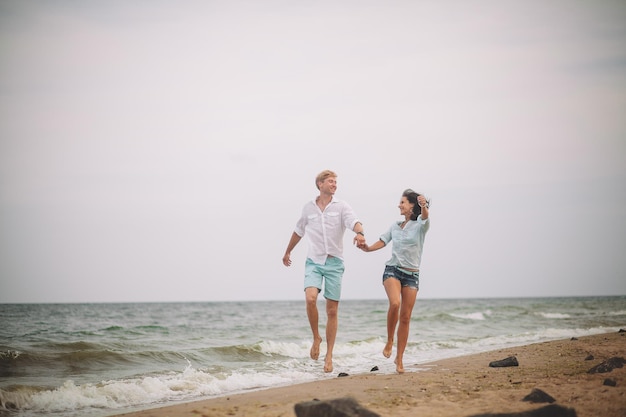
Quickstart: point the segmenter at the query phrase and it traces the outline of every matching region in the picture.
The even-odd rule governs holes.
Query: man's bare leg
[[[306,307],[307,315],[313,335],[313,342],[310,351],[310,357],[316,361],[319,357],[322,339],[319,333],[318,325],[319,317],[317,306],[317,299],[319,291],[316,287],[308,287],[305,291]]]
[[[327,346],[327,350],[324,367],[324,372],[329,373],[333,371],[333,366],[332,355],[334,347],[338,326],[338,308],[339,302],[337,301],[326,299],[327,325],[326,330]]]

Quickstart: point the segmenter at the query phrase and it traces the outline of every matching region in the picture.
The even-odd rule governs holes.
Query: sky
[[[626,2],[605,0],[347,1],[271,0],[145,1],[3,0],[0,4],[0,303],[303,300],[303,274],[307,248],[305,239],[292,252],[293,265],[287,269],[281,260],[303,205],[317,195],[314,178],[328,168],[339,174],[336,198],[347,201],[361,219],[370,245],[400,217],[398,206],[403,189],[412,188],[433,200],[420,273],[420,298],[532,297],[626,295]],[[391,247],[367,254],[352,246],[353,232],[345,232],[343,299],[385,299],[381,278]]]

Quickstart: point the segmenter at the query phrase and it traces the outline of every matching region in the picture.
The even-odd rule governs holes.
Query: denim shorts
[[[382,278],[383,284],[386,279],[390,278],[394,278],[400,281],[402,287],[408,287],[415,288],[419,290],[419,271],[408,271],[395,266],[386,265]]]
[[[324,283],[324,298],[339,302],[341,291],[341,286],[343,273],[345,269],[343,260],[336,257],[328,257],[324,265],[314,263],[311,259],[307,258],[305,265],[304,289],[314,287],[318,289],[318,292],[321,292],[323,281]]]

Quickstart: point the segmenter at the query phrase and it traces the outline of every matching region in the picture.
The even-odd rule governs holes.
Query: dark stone
[[[568,408],[556,404],[552,404],[533,410],[525,411],[514,413],[491,413],[469,416],[472,417],[578,417],[574,409]]]
[[[577,341],[579,339],[575,337],[573,337],[569,340],[573,341]]]
[[[298,403],[295,406],[295,412],[297,417],[380,417],[380,415],[369,410],[359,405],[357,401],[349,397],[323,401],[313,401]]]
[[[611,371],[616,368],[622,368],[626,362],[625,358],[619,357],[613,357],[595,366],[587,372],[591,374],[596,373],[606,373]]]
[[[342,372],[338,374],[338,377],[344,377],[349,376],[349,374],[344,372]]]
[[[489,363],[489,367],[504,367],[519,366],[519,364],[516,357],[515,356],[511,356],[504,359],[496,361],[493,361]]]
[[[618,333],[626,333],[626,330],[624,329],[619,329]]]
[[[540,389],[534,388],[531,393],[524,397],[522,401],[526,401],[534,403],[552,403],[556,401],[553,397],[548,394]]]
[[[595,359],[593,355],[589,354],[585,359],[585,361],[593,360]]]
[[[379,370],[378,366],[374,366],[370,371],[370,372],[374,372]]]
[[[616,381],[612,379],[607,378],[603,380],[603,385],[607,386],[616,387],[617,383]]]

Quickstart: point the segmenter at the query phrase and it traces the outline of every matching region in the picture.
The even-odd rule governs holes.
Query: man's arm
[[[354,225],[353,230],[356,234],[353,241],[359,248],[366,243],[363,226],[360,222],[358,222]]]
[[[290,254],[291,252],[299,242],[300,241],[302,237],[297,234],[298,233],[293,232],[282,260],[284,265],[286,266],[290,266],[291,264]]]

